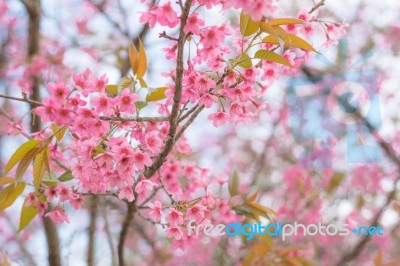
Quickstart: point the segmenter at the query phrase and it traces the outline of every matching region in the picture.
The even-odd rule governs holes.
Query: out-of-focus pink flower
[[[170,212],[166,217],[166,221],[170,224],[169,225],[173,227],[178,225],[183,224],[183,217],[182,213],[172,208],[171,207]]]
[[[181,228],[175,227],[169,227],[166,231],[166,236],[170,238],[174,238],[176,240],[180,240],[183,236],[183,234],[181,230],[179,229]]]
[[[213,125],[216,127],[224,125],[228,122],[229,118],[229,115],[224,112],[220,112],[222,111],[216,113],[208,115],[208,119],[213,121]]]
[[[63,222],[69,223],[70,221],[67,214],[64,209],[63,210],[60,206],[56,206],[53,210],[46,214],[46,216],[49,216],[52,221],[58,224],[60,224],[65,223]]]
[[[149,208],[152,210],[149,213],[150,218],[153,218],[155,221],[160,222],[163,214],[162,209],[162,205],[159,201],[155,201],[153,205],[153,203],[149,203]]]
[[[136,193],[140,194],[148,192],[152,190],[155,185],[156,187],[156,183],[153,182],[147,179],[142,179],[144,180],[138,181],[140,182],[136,185],[135,190]]]
[[[122,199],[126,199],[130,202],[131,202],[135,199],[134,194],[132,188],[128,186],[128,187],[123,188],[118,195],[119,199],[124,200]]]

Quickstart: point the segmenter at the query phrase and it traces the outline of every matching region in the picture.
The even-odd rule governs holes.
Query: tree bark
[[[41,6],[41,0],[22,0],[29,16],[27,52],[28,59],[32,58],[39,53],[40,37]],[[61,266],[60,248],[59,239],[56,226],[48,217],[43,217],[42,219],[45,231],[48,249],[48,261],[50,266]],[[32,94],[30,98],[35,101],[40,102],[40,78],[37,76],[31,76],[32,88]],[[34,106],[31,105],[31,132],[38,132],[41,128],[41,123],[39,118],[35,116],[32,110]]]
[[[88,247],[87,262],[88,266],[94,266],[95,264],[94,254],[95,246],[95,239],[96,225],[98,208],[97,207],[98,201],[96,196],[92,196],[90,200],[90,222],[88,234]]]

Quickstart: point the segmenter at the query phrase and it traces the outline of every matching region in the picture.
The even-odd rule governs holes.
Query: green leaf
[[[139,79],[143,77],[146,72],[147,68],[147,60],[146,53],[142,42],[139,38],[139,54],[137,72],[137,76]]]
[[[60,182],[66,182],[74,179],[74,176],[73,178],[71,170],[68,170],[62,174],[58,179]]]
[[[16,182],[20,182],[19,181],[22,177],[26,171],[30,164],[33,160],[37,153],[37,151],[40,149],[37,147],[35,147],[29,151],[21,160],[18,165],[16,170],[16,174],[15,178]]]
[[[63,137],[67,129],[67,127],[66,126],[60,127],[56,124],[53,123],[51,126],[55,137],[56,137],[57,141],[61,141],[61,140]]]
[[[239,178],[238,174],[236,170],[235,169],[230,177],[228,185],[228,189],[231,197],[232,197],[238,194],[239,188]]]
[[[108,84],[110,85],[107,85],[105,90],[107,95],[112,97],[117,95],[118,93],[118,85]]]
[[[140,111],[142,109],[148,105],[148,103],[143,101],[139,101],[135,102],[136,109]]]
[[[240,30],[242,35],[245,36],[249,36],[255,33],[259,30],[260,25],[260,21],[255,22],[255,21],[252,20],[250,15],[249,14],[245,14],[242,10],[240,17]]]
[[[252,67],[252,62],[250,56],[247,54],[242,54],[238,56],[234,59],[234,65],[238,65],[246,69]]]
[[[0,211],[2,211],[12,205],[14,202],[18,197],[24,191],[25,187],[25,183],[21,182],[17,184],[16,185],[12,184],[1,190],[0,191]]]
[[[38,140],[29,140],[20,146],[14,153],[11,157],[6,166],[5,170],[5,174],[6,174],[23,158],[24,158],[27,153],[31,150],[36,147],[40,144],[40,141]]]
[[[33,172],[34,184],[36,188],[38,188],[42,180],[44,173],[44,172],[47,167],[46,162],[48,162],[50,152],[47,146],[45,149],[44,149],[39,153],[38,153],[34,159],[33,168]],[[47,169],[48,171],[51,169]]]
[[[287,38],[284,41],[284,45],[290,47],[295,47],[310,51],[317,52],[316,51],[313,46],[301,38],[295,35],[288,33],[286,34]],[[262,43],[280,44],[279,40],[276,36],[270,35],[269,35],[262,39]]]
[[[256,52],[255,57],[256,58],[273,62],[277,63],[291,67],[293,67],[289,62],[289,61],[280,55],[271,51],[267,50],[260,50]]]
[[[25,228],[35,217],[38,213],[38,212],[32,205],[28,206],[26,206],[26,200],[25,200],[21,210],[21,213],[19,227],[18,232],[19,232]]]
[[[169,88],[167,87],[159,87],[154,90],[147,95],[146,100],[148,102],[154,101],[158,101],[163,99],[166,98],[165,93],[165,91]]]

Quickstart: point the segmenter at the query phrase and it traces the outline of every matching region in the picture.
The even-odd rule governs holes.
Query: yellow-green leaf
[[[141,87],[143,88],[147,88],[148,86],[144,79],[143,78],[139,78],[139,82]]]
[[[56,124],[53,123],[51,126],[52,126],[52,128],[55,138],[56,136],[57,141],[61,141],[61,140],[63,137],[67,129],[67,127],[66,126],[60,127]]]
[[[26,206],[26,200],[25,200],[21,210],[21,213],[19,227],[18,232],[19,232],[25,228],[35,217],[38,213],[38,212],[32,205],[28,206]]]
[[[19,181],[22,177],[26,171],[30,164],[33,160],[37,153],[37,151],[40,149],[37,147],[35,147],[29,151],[21,160],[18,165],[16,170],[16,174],[15,178],[16,182],[20,182]]]
[[[256,199],[258,195],[258,192],[256,192],[247,198],[247,202],[254,202]]]
[[[228,185],[228,189],[231,197],[232,197],[238,194],[239,188],[239,176],[236,170],[234,170],[230,177]]]
[[[0,186],[7,184],[15,182],[13,181],[15,180],[11,177],[4,177],[0,178]]]
[[[251,211],[253,211],[259,215],[268,218],[270,218],[268,212],[265,207],[259,204],[252,202],[247,202],[247,205]]]
[[[138,101],[136,102],[135,103],[136,109],[139,111],[148,105],[148,103],[143,101]]]
[[[287,59],[278,54],[268,50],[260,50],[256,52],[255,57],[256,58],[260,59],[277,63],[291,67],[293,67]]]
[[[254,21],[252,20],[250,15],[249,14],[245,14],[242,10],[240,17],[240,30],[243,36],[249,36],[255,33],[259,30],[260,25],[260,21]]]
[[[139,38],[139,55],[138,62],[137,73],[136,73],[138,78],[143,78],[144,74],[146,73],[147,67],[147,59],[144,47],[141,40]]]
[[[303,20],[291,18],[278,18],[276,19],[272,19],[267,22],[269,25],[273,26],[280,25],[297,24],[303,24],[304,22]]]
[[[73,178],[71,170],[68,170],[62,174],[58,179],[60,182],[66,182],[74,179],[74,176]]]
[[[50,186],[55,186],[60,182],[57,178],[53,172],[45,171],[44,175],[42,179],[42,182],[47,185]]]
[[[332,194],[330,193],[334,192],[344,179],[345,175],[343,172],[335,172],[330,181],[326,189],[326,191],[328,194]]]
[[[6,166],[5,170],[5,174],[6,174],[23,158],[24,158],[27,153],[31,150],[36,147],[40,144],[40,141],[38,140],[29,140],[20,146],[14,153],[11,157]]]
[[[252,67],[252,62],[250,56],[247,54],[242,54],[238,56],[234,59],[234,64],[237,65],[238,65],[246,69]]]
[[[169,88],[167,87],[159,87],[154,90],[147,95],[146,100],[148,102],[154,101],[158,101],[163,99],[166,98],[165,93],[165,91]]]
[[[316,51],[312,45],[311,45],[303,39],[295,35],[288,33],[286,33],[286,37],[284,41],[284,45],[290,47],[295,47],[310,51],[317,52]],[[275,36],[271,35],[267,35],[262,41],[263,43],[280,44],[279,39]]]
[[[33,169],[33,173],[34,183],[35,187],[38,188],[42,180],[44,173],[45,170],[47,166],[46,164],[46,160],[48,163],[49,157],[50,152],[47,146],[46,148],[36,155],[34,159]],[[49,169],[48,169],[46,170],[51,170]]]
[[[137,50],[133,42],[131,42],[129,48],[129,56],[131,67],[134,75],[135,74],[137,73],[138,65],[138,55]]]
[[[270,24],[263,22],[260,26],[261,30],[270,34],[271,35],[276,37],[279,41],[280,46],[283,46],[288,40],[287,34],[288,34],[284,29],[279,26],[271,26]]]
[[[105,90],[107,95],[112,97],[117,95],[118,93],[118,85],[110,84],[106,86]]]
[[[19,195],[24,191],[25,187],[25,183],[21,182],[17,184],[16,185],[12,184],[1,190],[0,191],[0,211],[2,211],[12,205]]]
[[[119,86],[121,90],[125,88],[129,88],[133,85],[134,81],[135,80],[131,77],[127,76],[120,78]]]

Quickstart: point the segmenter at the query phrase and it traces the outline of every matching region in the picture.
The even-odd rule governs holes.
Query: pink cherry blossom
[[[44,193],[47,197],[48,202],[49,201],[53,201],[54,199],[55,198],[59,196],[59,191],[57,187],[53,187],[49,186],[48,189],[47,187]]]
[[[48,212],[45,216],[48,216],[54,222],[58,224],[61,224],[65,222],[68,223],[70,223],[70,221],[67,214],[64,209],[59,206],[56,206],[52,211]]]
[[[147,179],[143,179],[139,181],[139,182],[135,187],[135,192],[139,194],[145,193],[151,191],[157,184]]]
[[[180,240],[183,236],[183,234],[180,228],[178,227],[169,227],[166,231],[166,236],[170,238],[174,238],[176,240]]]
[[[227,123],[229,119],[229,115],[224,112],[219,111],[219,112],[212,114],[211,113],[208,117],[209,120],[213,121],[213,125],[216,127],[222,126],[226,124]]]
[[[126,199],[130,202],[134,202],[133,201],[135,198],[133,191],[131,187],[124,187],[120,192],[118,195],[118,198],[122,200],[125,199]]]
[[[163,209],[162,205],[159,201],[155,201],[153,205],[153,203],[149,203],[149,208],[152,210],[149,213],[150,218],[154,219],[156,222],[160,222],[163,215],[162,209]]]
[[[183,223],[183,215],[182,213],[178,211],[171,207],[170,212],[166,217],[166,220],[169,224],[172,227],[177,226]]]
[[[119,107],[121,112],[135,113],[136,109],[136,108],[134,103],[139,99],[138,95],[135,94],[130,92],[129,89],[125,88],[121,93],[121,95],[116,98],[116,102]]]
[[[188,34],[190,32],[193,34],[198,35],[200,31],[200,27],[203,26],[204,26],[204,20],[203,20],[200,18],[198,13],[193,13],[192,15],[188,17],[187,23],[184,28],[184,32]]]

